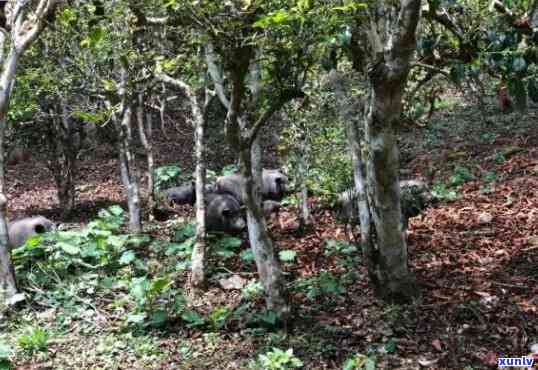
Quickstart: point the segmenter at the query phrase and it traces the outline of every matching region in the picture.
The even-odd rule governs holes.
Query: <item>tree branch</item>
[[[224,82],[217,63],[217,59],[215,54],[213,45],[211,43],[207,43],[205,50],[205,54],[208,71],[211,78],[215,87],[216,93],[219,99],[226,109],[229,109],[230,105],[230,102],[226,96],[224,90]]]

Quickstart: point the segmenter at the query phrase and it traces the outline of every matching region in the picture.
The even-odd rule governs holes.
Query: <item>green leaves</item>
[[[271,27],[283,25],[292,21],[297,18],[287,11],[281,9],[262,17],[252,25],[256,27],[264,29]]]
[[[335,11],[345,13],[352,13],[360,9],[363,9],[368,7],[369,6],[365,3],[359,3],[355,1],[351,0],[346,0],[343,5],[339,6],[332,7],[332,10]]]
[[[177,165],[168,165],[159,167],[154,170],[155,184],[155,190],[156,192],[164,190],[164,189],[178,185],[181,178],[182,173],[182,169]]]
[[[272,351],[259,355],[258,361],[261,366],[265,370],[284,370],[289,369],[300,368],[303,366],[303,362],[293,354],[293,349],[289,349],[285,351],[277,348],[273,348]]]
[[[105,32],[103,28],[99,27],[94,27],[91,31],[85,38],[81,40],[80,45],[83,48],[90,48],[95,49],[103,39],[104,37]]]
[[[295,260],[297,253],[296,251],[292,250],[283,250],[279,252],[279,259],[284,262],[292,262]]]
[[[3,342],[0,342],[0,370],[10,370],[13,368],[13,364],[11,363],[10,358],[14,352],[12,348],[7,344]]]

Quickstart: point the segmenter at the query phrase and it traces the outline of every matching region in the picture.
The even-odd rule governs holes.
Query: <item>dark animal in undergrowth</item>
[[[423,210],[437,201],[437,199],[430,191],[426,183],[421,180],[415,179],[410,180],[404,180],[400,181],[400,194],[402,213],[402,222],[404,230],[407,229],[409,218],[419,215]],[[334,207],[336,218],[346,225],[359,225],[359,216],[356,191],[353,187],[339,194]]]
[[[169,204],[174,204],[181,205],[185,204],[194,205],[196,200],[195,182],[192,183],[170,188],[163,191],[164,197],[168,205]],[[208,193],[214,192],[214,185],[210,184],[205,184],[205,192]]]
[[[165,197],[169,204],[189,204],[193,205],[195,202],[195,183],[193,182],[189,184],[184,184],[180,186],[174,187],[164,190]]]
[[[277,169],[264,169],[262,174],[263,182],[262,194],[262,198],[276,201],[280,201],[286,194],[287,196],[289,190],[288,185],[288,178],[281,170]]]
[[[238,232],[243,231],[246,227],[243,210],[238,200],[233,196],[229,194],[209,193],[206,196],[206,230],[209,232],[213,231],[230,232]]]
[[[55,230],[56,226],[53,222],[42,216],[36,216],[32,217],[29,217],[13,221],[8,223],[9,245],[12,248],[18,247],[22,245],[31,237],[35,235]]]
[[[289,192],[288,185],[288,178],[280,169],[263,169],[262,176],[262,199],[279,201]],[[217,178],[216,187],[217,192],[231,194],[243,204],[245,203],[245,180],[241,174],[232,174]]]

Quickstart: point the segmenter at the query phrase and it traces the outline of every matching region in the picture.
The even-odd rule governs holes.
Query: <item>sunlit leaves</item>
[[[367,8],[367,4],[365,3],[359,3],[355,1],[345,1],[343,5],[337,6],[332,7],[332,10],[344,13],[351,13],[363,8]]]
[[[104,30],[99,27],[95,27],[88,35],[88,36],[83,39],[80,44],[82,48],[94,48],[103,40],[104,34]]]
[[[78,17],[76,12],[72,8],[66,7],[64,10],[59,13],[58,17],[58,21],[62,26],[67,28],[71,26],[77,21]]]

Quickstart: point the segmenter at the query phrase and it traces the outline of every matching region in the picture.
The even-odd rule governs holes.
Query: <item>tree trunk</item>
[[[397,20],[387,29],[385,20],[377,19],[371,30],[371,40],[376,40],[372,49],[377,51],[375,63],[369,71],[369,77],[372,88],[372,95],[366,125],[366,140],[368,147],[367,172],[367,187],[370,209],[376,232],[378,252],[371,262],[377,264],[377,280],[376,291],[379,296],[390,301],[406,301],[417,296],[418,291],[415,280],[408,267],[406,239],[403,232],[399,180],[399,157],[395,129],[400,119],[402,107],[402,98],[409,70],[409,62],[415,50],[415,35],[420,13],[420,0],[402,0]],[[381,40],[386,40],[384,46]]]
[[[82,138],[78,137],[74,126],[69,119],[66,103],[62,101],[56,105],[56,110],[51,109],[49,113],[51,120],[50,134],[49,141],[53,147],[52,156],[49,161],[49,168],[53,174],[56,183],[59,205],[62,210],[62,216],[68,215],[75,207],[76,192],[75,185],[75,180],[77,168],[77,156],[82,144]]]
[[[311,224],[311,215],[308,203],[308,189],[306,181],[308,174],[308,145],[309,147],[307,130],[305,122],[301,122],[300,125],[301,134],[300,134],[297,159],[298,160],[297,167],[297,180],[300,191],[299,204],[300,208],[299,229],[303,233]]]
[[[142,92],[138,96],[137,115],[137,119],[139,135],[142,144],[146,153],[147,163],[146,178],[147,176],[147,190],[149,215],[150,220],[152,220],[154,210],[156,202],[154,188],[154,160],[152,140],[152,118],[150,113],[147,112],[145,122],[144,119],[144,98]]]
[[[377,285],[376,269],[374,264],[375,258],[375,252],[372,235],[371,224],[371,218],[366,189],[366,165],[362,159],[361,151],[359,130],[354,120],[348,120],[346,124],[347,126],[347,135],[349,147],[351,155],[354,178],[354,183],[357,196],[357,207],[359,214],[361,237],[361,246],[366,263],[370,279],[373,284]]]
[[[204,131],[206,124],[206,117],[207,111],[210,101],[210,97],[206,90],[204,93],[206,101],[202,104],[198,99],[195,92],[190,85],[182,81],[161,73],[158,76],[162,81],[173,85],[182,90],[188,98],[191,108],[194,124],[195,154],[196,167],[195,171],[196,183],[195,187],[196,201],[196,219],[197,223],[195,240],[196,239],[191,258],[191,274],[189,280],[190,286],[195,289],[201,288],[205,284],[206,266],[206,246],[205,205],[205,193],[206,172]]]
[[[0,105],[0,192],[0,307],[3,307],[5,302],[17,293],[17,289],[14,269],[12,264],[9,247],[9,243],[7,223],[7,199],[4,192],[5,187],[4,176],[4,140],[6,123],[5,118],[5,111]]]
[[[157,98],[159,105],[158,104],[159,115],[160,129],[164,138],[167,140],[171,140],[170,139],[167,132],[165,122],[166,122],[165,118],[166,104],[166,86],[163,82],[162,87],[162,95]]]
[[[129,231],[132,233],[142,233],[141,213],[138,178],[131,148],[132,138],[132,107],[123,101],[123,110],[120,123],[116,120],[119,135],[119,145],[120,167],[122,182],[126,189],[127,195],[129,219]]]
[[[14,296],[17,292],[16,279],[9,248],[9,238],[7,224],[7,197],[5,194],[5,172],[4,168],[5,162],[5,141],[6,117],[9,105],[11,90],[14,82],[18,56],[17,51],[12,47],[9,54],[3,62],[3,68],[0,80],[0,307],[5,302]],[[0,47],[4,48],[6,34],[0,32]]]
[[[17,290],[14,271],[9,252],[9,240],[7,226],[7,198],[5,194],[4,161],[4,141],[6,125],[6,120],[12,88],[14,83],[19,56],[24,52],[43,30],[45,26],[45,19],[49,19],[57,4],[57,0],[40,0],[37,4],[17,1],[16,3],[10,2],[9,6],[14,6],[14,10],[9,14],[5,12],[3,28],[0,33],[0,63],[2,67],[0,77],[0,306],[15,295]],[[28,17],[28,12],[32,10],[33,5],[38,11]],[[5,54],[8,49],[9,53]]]
[[[336,70],[332,70],[330,77],[331,84],[337,100],[340,104],[340,118],[345,123],[348,143],[354,176],[354,181],[361,233],[361,246],[366,262],[370,279],[375,286],[377,283],[375,257],[375,248],[373,244],[373,238],[371,227],[371,218],[366,189],[366,165],[362,157],[361,144],[361,136],[359,128],[359,124],[363,123],[365,119],[364,114],[364,105],[359,97],[352,97],[351,92],[353,85],[352,79],[347,73],[346,75]]]
[[[205,151],[204,133],[205,119],[199,108],[193,108],[195,128],[195,154],[196,166],[195,170],[196,214],[196,239],[191,258],[192,264],[191,270],[190,283],[193,288],[201,288],[205,283],[206,257],[206,237],[205,214],[205,188],[206,174]]]
[[[275,255],[272,241],[268,233],[266,223],[261,205],[262,205],[261,194],[262,171],[261,160],[261,151],[259,139],[254,139],[252,147],[242,146],[240,152],[242,168],[242,174],[245,179],[245,189],[247,212],[247,220],[249,239],[254,256],[258,272],[265,291],[267,308],[275,312],[281,320],[286,321],[290,314],[290,310],[285,293],[284,278],[281,271],[279,262]]]

